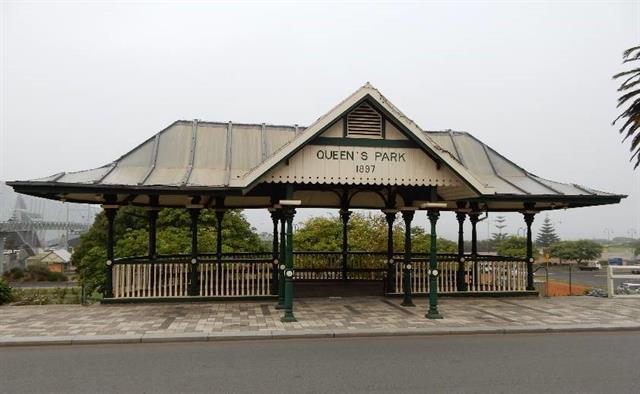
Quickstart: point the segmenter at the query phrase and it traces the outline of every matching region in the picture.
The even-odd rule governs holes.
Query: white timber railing
[[[117,299],[138,298],[190,297],[191,275],[190,269],[197,269],[196,276],[195,296],[218,297],[269,296],[271,291],[272,265],[270,260],[254,261],[250,260],[213,262],[206,261],[200,262],[194,266],[187,262],[177,261],[173,258],[166,261],[159,260],[154,262],[146,261],[132,260],[117,262],[113,265],[112,280],[112,287],[113,297]]]
[[[188,294],[188,278],[189,270],[188,263],[137,263],[115,264],[113,268],[113,294],[114,298],[132,298],[155,297],[186,297]]]
[[[526,263],[522,261],[494,261],[487,260],[476,262],[476,268],[472,261],[465,261],[464,266],[464,277],[469,292],[511,292],[526,291]],[[457,274],[458,262],[454,261],[439,261],[437,266],[439,271],[437,293],[457,293],[458,279]],[[429,293],[429,277],[428,273],[429,261],[414,261],[412,263],[411,288],[413,294]],[[403,264],[398,262],[395,266],[395,287],[397,293],[403,293]]]
[[[233,297],[250,296],[266,296],[270,294],[272,264],[269,260],[268,262],[225,262],[217,263],[215,262],[199,264],[199,291],[201,296],[229,296]]]
[[[634,274],[634,272],[640,272],[640,265],[626,266],[608,265],[607,270],[607,287],[608,297],[640,298],[640,294],[616,294],[615,283],[615,279],[633,279],[640,280],[640,274]],[[629,272],[625,273],[616,274],[616,271]]]

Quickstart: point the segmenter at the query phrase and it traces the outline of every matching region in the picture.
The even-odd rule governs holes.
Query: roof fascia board
[[[172,187],[170,186],[155,186],[140,185],[82,184],[46,182],[11,181],[5,183],[12,187],[19,193],[37,192],[50,193],[55,189],[55,193],[97,193],[102,194],[106,191],[116,194],[127,194],[144,192],[147,193],[156,193],[169,192],[175,194],[189,194],[195,192],[203,194],[221,194],[220,192],[231,195],[240,195],[242,189],[235,187],[181,186]]]

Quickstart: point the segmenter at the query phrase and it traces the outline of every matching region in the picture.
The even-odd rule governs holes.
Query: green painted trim
[[[183,302],[189,303],[194,302],[223,301],[239,301],[262,300],[272,300],[277,299],[277,296],[271,295],[264,296],[232,296],[228,297],[212,296],[198,296],[176,297],[154,297],[132,298],[106,298],[101,300],[101,303],[106,304],[120,304],[143,303]]]
[[[308,144],[310,145],[342,146],[374,147],[405,148],[411,148],[420,149],[420,147],[411,140],[394,140],[376,139],[354,138],[321,137],[317,137]]]

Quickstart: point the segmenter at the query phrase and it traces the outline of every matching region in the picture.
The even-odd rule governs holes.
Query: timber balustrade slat
[[[160,257],[157,262],[142,261],[131,258],[116,261],[113,267],[113,298],[168,297],[187,297],[188,293],[191,269],[196,269],[198,295],[204,296],[264,296],[270,294],[271,274],[271,255],[264,253],[227,254],[220,264],[211,261],[214,256],[206,257],[192,268],[185,256]],[[526,262],[520,259],[479,255],[475,264],[469,255],[463,266],[465,280],[469,291],[484,292],[526,291]],[[342,254],[338,252],[294,252],[294,278],[309,280],[342,280]],[[347,279],[356,280],[383,280],[387,269],[386,253],[348,252]],[[439,255],[437,284],[439,293],[451,293],[457,291],[458,279],[457,275],[458,259],[456,255]],[[413,269],[410,282],[413,293],[425,293],[429,292],[428,254],[415,254],[412,263]],[[395,286],[396,292],[403,293],[403,266],[401,256],[394,254]]]

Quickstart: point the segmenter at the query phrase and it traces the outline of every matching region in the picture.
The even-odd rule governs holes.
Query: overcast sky
[[[630,195],[619,205],[569,210],[550,213],[561,236],[567,238],[622,236],[640,233],[640,171],[632,171],[628,151],[611,123],[619,111],[615,108],[617,83],[610,77],[621,70],[622,50],[640,43],[640,4],[635,2],[477,4],[473,3],[292,3],[138,2],[134,4],[99,2],[6,2],[2,2],[0,180],[32,179],[59,172],[93,168],[110,162],[177,119],[183,119],[308,125],[368,80],[424,129],[451,129],[468,131],[532,173],[550,179],[581,184],[601,190]],[[270,221],[264,212],[247,212],[252,224],[262,231],[270,230]],[[443,235],[454,239],[456,226],[453,215],[443,215],[440,227]],[[508,232],[515,233],[525,224],[519,214],[508,215]],[[298,218],[326,212],[304,209]],[[424,213],[419,214],[416,224],[425,226]],[[481,238],[488,232],[483,223]]]

